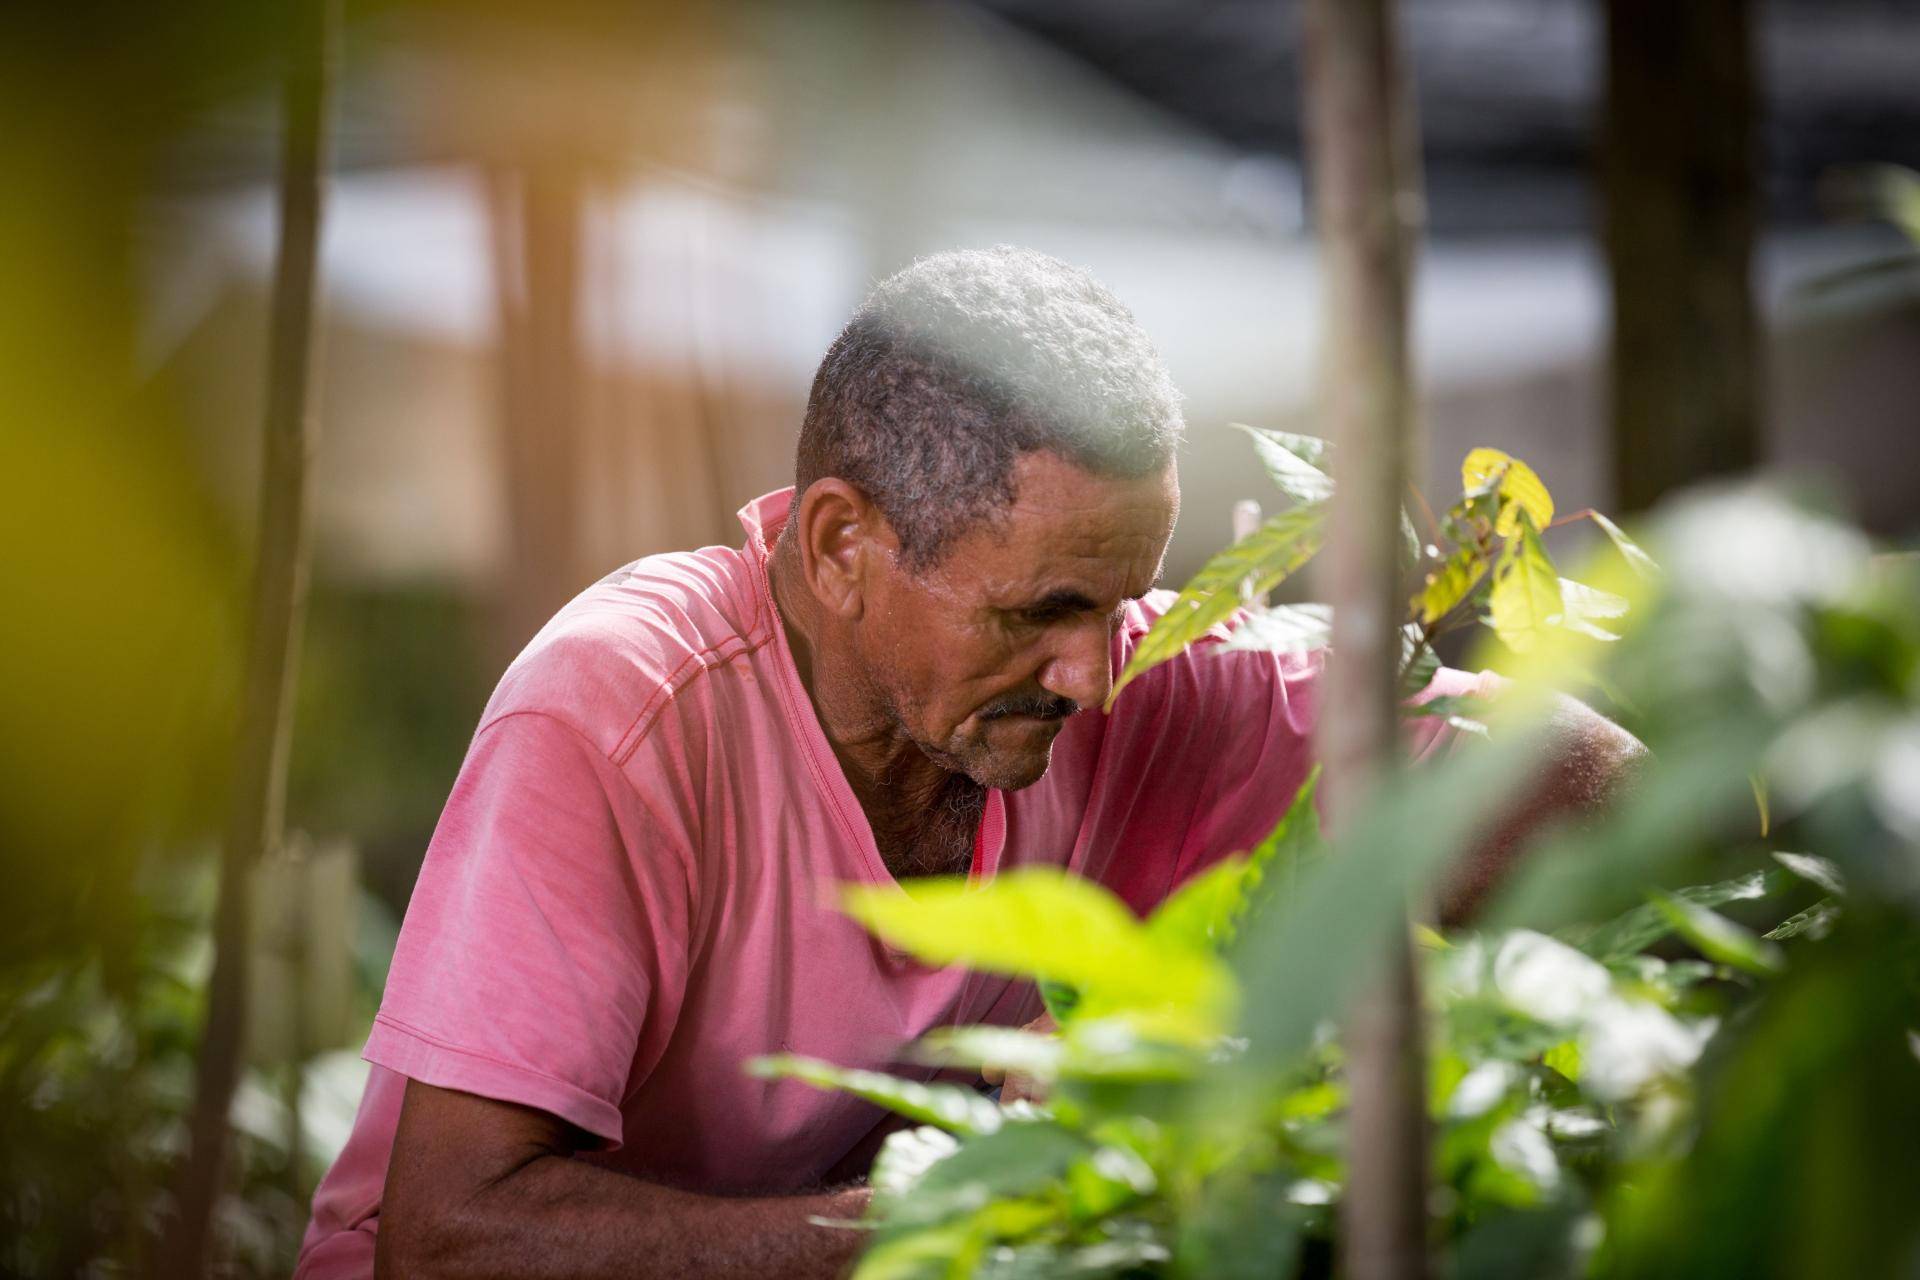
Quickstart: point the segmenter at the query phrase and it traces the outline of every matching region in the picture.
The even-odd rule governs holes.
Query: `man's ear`
[[[793,527],[805,578],[813,595],[826,610],[848,622],[857,621],[865,610],[867,589],[874,571],[897,549],[897,539],[883,514],[859,488],[839,478],[825,478],[814,482],[799,499]]]

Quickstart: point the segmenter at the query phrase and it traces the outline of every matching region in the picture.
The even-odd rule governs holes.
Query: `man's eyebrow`
[[[1078,590],[1070,588],[1059,588],[1021,606],[1023,610],[1031,612],[1069,612],[1094,610],[1099,607],[1094,601]]]

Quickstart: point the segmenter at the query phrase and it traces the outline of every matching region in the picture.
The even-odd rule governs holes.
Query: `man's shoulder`
[[[623,760],[671,702],[704,674],[760,649],[772,636],[772,618],[754,565],[739,548],[710,547],[702,550],[649,556],[622,567],[580,593],[546,624],[507,669],[482,718],[482,727],[511,714],[543,714],[570,726],[616,762]]]

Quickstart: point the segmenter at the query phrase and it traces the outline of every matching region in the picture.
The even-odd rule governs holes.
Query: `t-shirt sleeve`
[[[372,1062],[421,1082],[533,1107],[566,1120],[613,1148],[622,1139],[621,1104],[635,1082],[636,1056],[649,1019],[677,1006],[688,952],[690,886],[680,851],[621,770],[575,729],[544,713],[516,712],[488,722],[476,736],[429,848],[401,931],[383,1001],[364,1055]]]

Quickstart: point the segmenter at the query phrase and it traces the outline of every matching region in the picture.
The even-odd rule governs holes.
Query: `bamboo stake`
[[[315,286],[327,141],[326,120],[340,0],[304,0],[296,5],[283,98],[283,151],[279,185],[280,233],[273,290],[257,545],[242,713],[229,821],[222,848],[219,895],[214,926],[216,956],[197,1070],[189,1149],[178,1184],[176,1212],[158,1257],[159,1275],[195,1280],[208,1273],[212,1219],[226,1176],[230,1138],[228,1116],[240,1073],[245,1043],[253,870],[281,840],[292,721],[292,697],[307,584],[308,538],[308,464],[313,440],[309,389],[314,361]]]
[[[1412,252],[1421,217],[1411,114],[1399,61],[1391,0],[1309,0],[1304,9],[1304,115],[1322,263],[1325,342],[1320,393],[1323,417],[1335,442],[1335,495],[1323,568],[1333,615],[1332,647],[1319,733],[1334,834],[1392,767],[1398,730],[1398,627],[1404,607],[1398,561],[1400,499],[1408,476],[1415,409],[1408,320]],[[1343,1272],[1354,1280],[1406,1280],[1426,1275],[1426,1128],[1417,990],[1412,953],[1402,941],[1383,962],[1381,977],[1358,1001],[1348,1028],[1351,1123],[1348,1183],[1342,1232]]]

